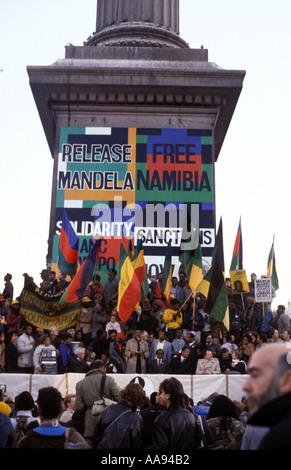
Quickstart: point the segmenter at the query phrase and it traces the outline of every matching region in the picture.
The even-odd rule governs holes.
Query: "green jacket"
[[[76,395],[75,406],[76,410],[85,410],[85,428],[84,437],[93,437],[94,431],[96,424],[96,419],[93,417],[91,412],[94,401],[99,399],[100,397],[101,379],[103,375],[98,369],[93,369],[88,372],[84,378],[76,384]],[[104,396],[117,402],[118,400],[121,389],[115,381],[113,377],[106,375],[106,379],[104,389]]]

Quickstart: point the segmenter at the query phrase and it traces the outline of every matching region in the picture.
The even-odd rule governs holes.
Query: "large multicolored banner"
[[[156,275],[162,270],[168,241],[172,240],[172,249],[173,275],[177,275],[180,264],[178,259],[183,225],[188,212],[194,227],[199,222],[203,261],[205,265],[210,263],[215,240],[214,219],[214,174],[211,130],[131,128],[93,128],[61,128],[60,134],[57,176],[55,183],[55,212],[52,217],[54,237],[51,252],[52,265],[57,266],[59,239],[64,208],[79,239],[79,259],[80,265],[92,246],[95,237],[102,237],[98,269],[102,278],[112,266],[118,269],[121,240],[127,250],[129,238],[135,245],[142,238],[148,275]]]

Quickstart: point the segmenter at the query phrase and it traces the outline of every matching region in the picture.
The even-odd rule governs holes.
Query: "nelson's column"
[[[56,268],[58,257],[59,235],[64,208],[79,238],[79,262],[86,257],[95,237],[102,235],[103,239],[99,262],[101,279],[107,278],[107,269],[119,265],[120,239],[126,244],[130,235],[135,245],[142,239],[148,275],[156,275],[162,270],[167,246],[171,239],[173,274],[178,274],[182,225],[186,214],[190,214],[193,227],[199,224],[204,266],[209,265],[215,240],[215,165],[242,89],[245,71],[224,70],[208,59],[208,51],[204,49],[193,49],[179,36],[179,0],[98,0],[96,30],[81,46],[65,46],[65,57],[48,66],[31,66],[27,68],[32,91],[54,163],[47,263]]]

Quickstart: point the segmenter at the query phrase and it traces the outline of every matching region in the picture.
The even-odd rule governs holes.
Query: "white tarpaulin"
[[[30,392],[35,400],[38,394],[38,390],[43,387],[52,386],[58,389],[64,398],[68,394],[75,393],[75,387],[76,383],[84,378],[85,374],[69,373],[68,374],[50,375],[45,375],[35,374],[31,375],[21,374],[0,374],[0,387],[5,388],[5,394],[13,399],[16,395],[25,390]],[[179,375],[175,377],[183,384],[185,393],[192,398],[195,404],[215,392],[229,396],[232,400],[236,400],[240,401],[244,394],[242,388],[247,376],[243,375],[234,375],[230,376],[222,374],[217,375],[206,376],[186,375]],[[158,391],[159,385],[164,379],[170,377],[170,375],[156,375],[148,374],[144,375],[132,374],[111,374],[121,388],[125,387],[131,380],[140,383],[143,387],[148,398],[153,391]]]

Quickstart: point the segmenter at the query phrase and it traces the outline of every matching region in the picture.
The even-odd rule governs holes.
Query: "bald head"
[[[250,414],[252,414],[265,404],[274,399],[287,393],[291,392],[291,349],[284,343],[278,343],[274,344],[267,344],[261,348],[252,355],[248,364],[248,371],[249,375],[242,389],[246,392],[246,398],[248,403]]]

